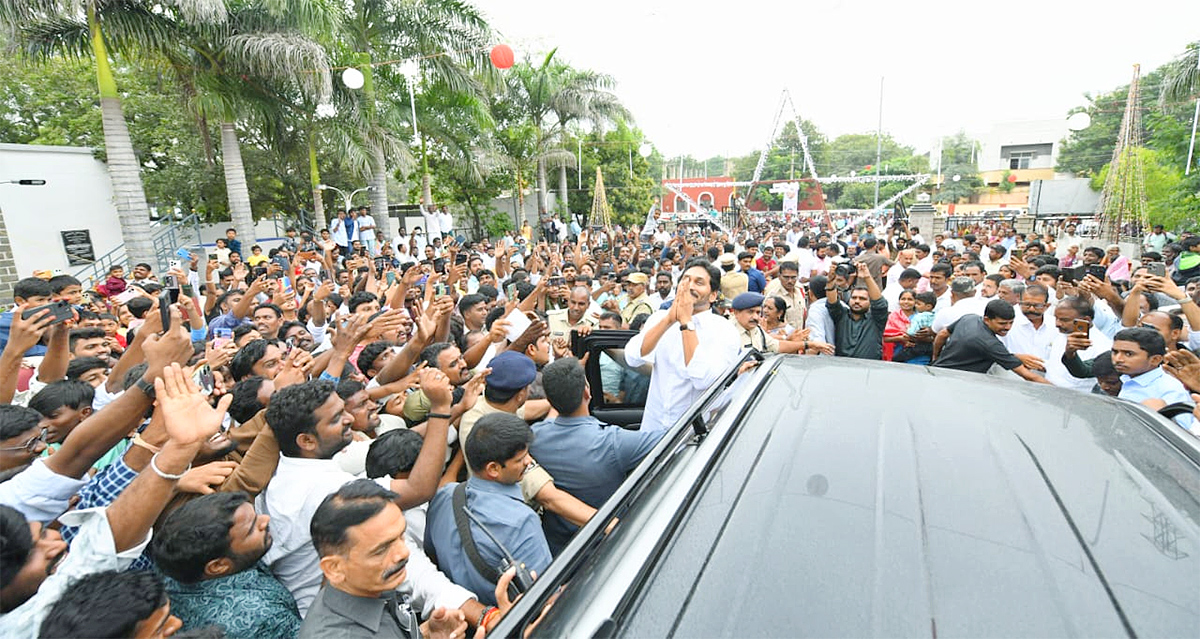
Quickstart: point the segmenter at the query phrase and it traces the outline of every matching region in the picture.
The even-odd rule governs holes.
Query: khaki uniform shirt
[[[784,288],[780,280],[776,279],[768,283],[764,291],[764,297],[782,297],[788,304],[788,309],[783,320],[797,330],[802,330],[805,325],[805,313],[807,302],[803,288],[797,285],[792,293],[788,293]]]
[[[765,353],[774,353],[779,351],[779,342],[758,325],[749,329],[743,328],[739,322],[734,318],[730,316],[729,320],[737,333],[743,348],[753,348]]]

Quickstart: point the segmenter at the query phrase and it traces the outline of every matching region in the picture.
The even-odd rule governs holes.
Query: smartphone
[[[1094,264],[1085,267],[1086,274],[1092,276],[1102,282],[1105,281],[1107,269],[1104,265]]]
[[[1162,277],[1166,276],[1166,265],[1162,262],[1151,262],[1146,265],[1148,273],[1155,276]]]
[[[256,279],[263,276],[267,274],[267,267],[263,266],[253,267],[252,276]]]
[[[294,293],[294,289],[292,284],[290,278],[286,276],[281,276],[279,279],[281,291],[285,293]]]
[[[517,300],[517,283],[510,283],[505,286],[505,295],[508,300]]]
[[[121,293],[113,297],[113,300],[120,304],[126,304],[133,299],[139,297],[141,293],[140,289],[131,287]]]
[[[57,324],[74,319],[74,313],[69,302],[64,299],[53,302],[26,310],[21,316],[25,319],[29,319],[45,310],[50,310],[54,319],[51,324]]]
[[[455,264],[463,264],[467,263],[470,257],[467,253],[460,252],[456,254],[455,260]]]
[[[162,327],[162,332],[164,334],[170,330],[171,320],[170,307],[173,302],[170,295],[170,289],[163,289],[159,295],[159,310]]]
[[[213,372],[209,366],[206,364],[197,369],[193,374],[192,378],[203,394],[207,396],[212,394],[213,390],[214,380]]]
[[[1089,333],[1091,326],[1091,321],[1081,318],[1073,321],[1073,333]]]
[[[232,341],[233,333],[231,329],[218,328],[213,330],[213,349],[219,349]]]
[[[1082,265],[1077,267],[1070,267],[1061,269],[1061,277],[1064,282],[1073,284],[1082,279],[1083,273],[1083,269]]]
[[[549,277],[547,282],[549,287],[560,287],[565,285],[565,278],[560,276],[553,277]]]
[[[396,280],[396,273],[392,270],[388,270],[386,273],[386,280],[388,285],[390,286],[394,284]]]
[[[192,254],[188,249],[184,248],[180,248],[176,250],[175,254],[181,261],[185,261],[190,262],[193,258]]]
[[[1013,248],[1010,252],[1012,258],[1019,259],[1023,259],[1024,253],[1024,249]]]
[[[168,261],[168,270],[182,270],[182,264],[181,260],[177,259],[172,259]]]
[[[448,294],[448,289],[446,285],[442,283],[437,283],[439,284],[435,284],[434,290],[435,296],[443,296]]]

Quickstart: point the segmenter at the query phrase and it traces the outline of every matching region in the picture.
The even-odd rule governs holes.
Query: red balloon
[[[511,48],[507,45],[503,44],[499,44],[492,48],[489,55],[492,64],[499,69],[503,70],[512,67],[514,63],[514,54]]]
[[[1018,179],[1016,175],[1012,174],[1010,174],[1007,179],[1008,182],[1013,183],[1017,182]]]

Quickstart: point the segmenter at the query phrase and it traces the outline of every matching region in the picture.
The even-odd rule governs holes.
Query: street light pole
[[[352,191],[348,194],[344,191],[330,185],[322,184],[318,184],[318,190],[333,190],[342,196],[345,202],[344,209],[348,212],[352,207],[352,200],[355,195],[361,192],[366,192],[371,190],[375,187],[371,186],[363,187]]]
[[[875,167],[874,204],[874,208],[878,209],[879,199],[879,182],[881,155],[882,115],[883,99],[884,78],[881,77],[878,121],[877,138],[877,157]]]

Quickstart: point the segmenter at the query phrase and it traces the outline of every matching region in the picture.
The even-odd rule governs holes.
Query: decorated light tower
[[[1097,209],[1101,238],[1110,243],[1118,243],[1122,238],[1139,244],[1147,221],[1147,207],[1144,170],[1141,156],[1143,149],[1141,110],[1139,97],[1140,77],[1140,65],[1134,65],[1133,77],[1129,87],[1126,106],[1101,196]]]
[[[590,217],[590,223],[594,225],[600,225],[606,230],[611,230],[611,209],[607,199],[602,173],[599,166],[597,167],[593,201]]]

